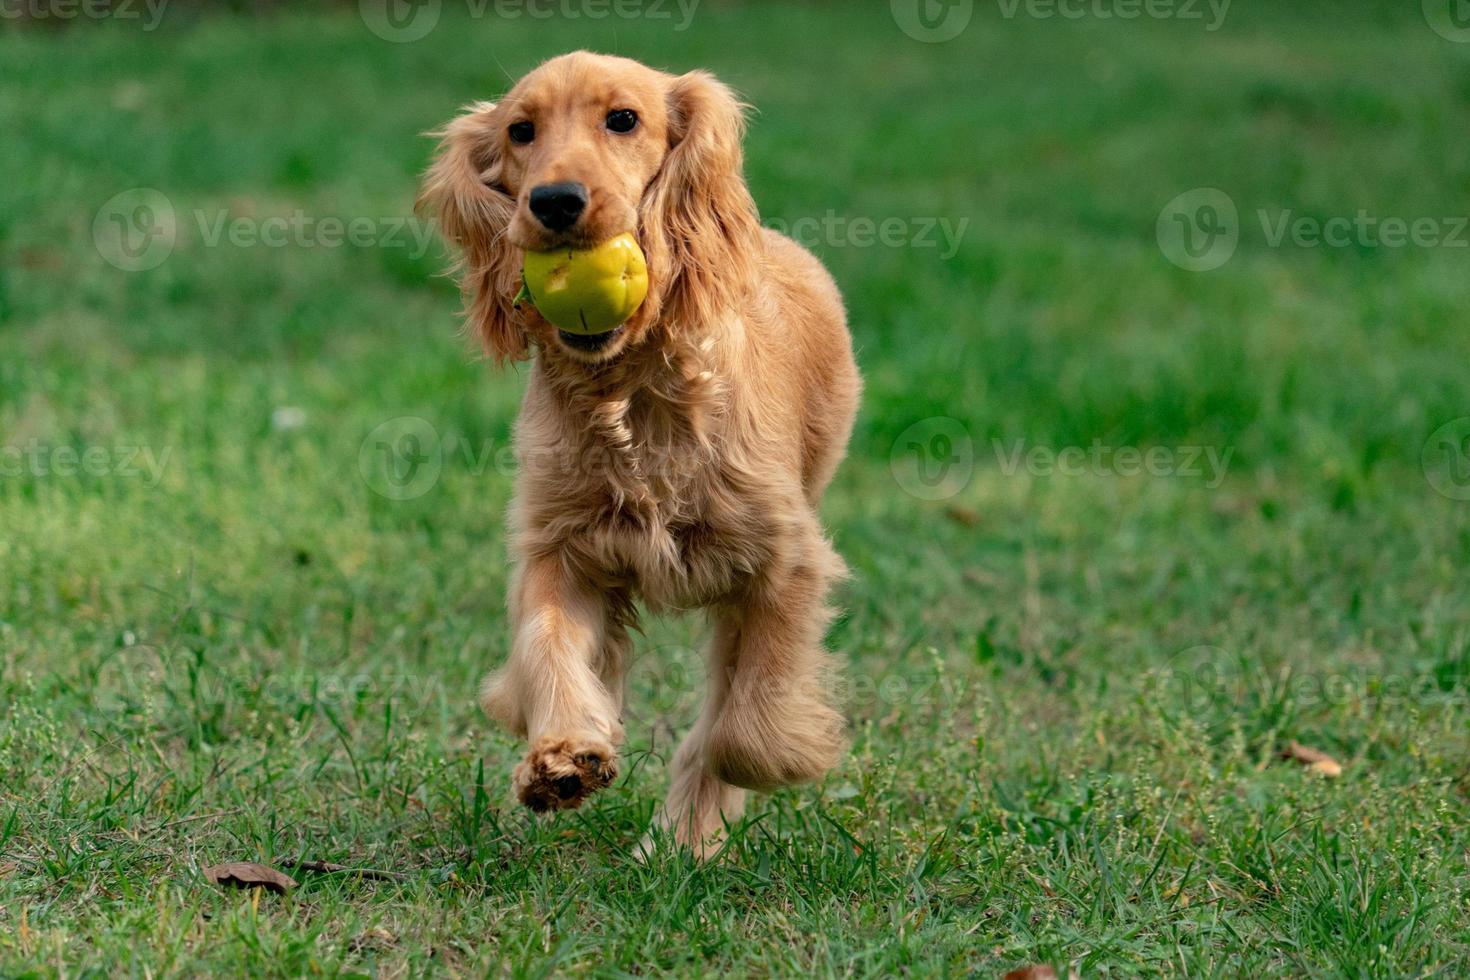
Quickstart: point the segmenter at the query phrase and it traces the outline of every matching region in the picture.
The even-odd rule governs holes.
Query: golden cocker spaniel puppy
[[[828,589],[844,568],[821,528],[816,505],[845,451],[861,391],[841,297],[822,265],[795,242],[762,227],[742,174],[743,107],[726,87],[704,71],[672,76],[626,59],[579,52],[549,60],[526,76],[498,103],[477,103],[447,125],[420,198],[458,249],[467,319],[496,359],[533,359],[515,437],[519,469],[510,525],[514,574],[509,603],[513,632],[508,660],[484,685],[481,701],[489,715],[528,739],[529,751],[512,776],[518,798],[535,811],[575,807],[617,775],[625,672],[639,603],[652,611],[706,609],[713,623],[707,698],[698,721],[673,754],[670,789],[658,824],[699,855],[710,854],[742,807],[745,789],[765,790],[818,777],[835,764],[843,747],[843,720],[832,704],[823,639]],[[648,260],[650,293],[632,318],[612,332],[589,337],[560,331],[517,297],[523,251],[590,247],[627,231],[635,234]]]

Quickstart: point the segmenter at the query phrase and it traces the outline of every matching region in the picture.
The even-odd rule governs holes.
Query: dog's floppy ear
[[[670,145],[662,166],[644,194],[641,208],[642,236],[655,292],[645,304],[649,318],[662,314],[666,323],[707,322],[738,305],[754,271],[753,259],[759,227],[756,209],[742,174],[742,140],[745,130],[744,107],[730,90],[707,72],[694,71],[674,79],[667,94]]]
[[[434,134],[441,138],[437,155],[425,175],[416,208],[435,215],[446,238],[459,248],[461,255],[457,266],[467,321],[480,335],[487,351],[498,361],[518,359],[527,355],[527,337],[519,324],[513,302],[520,285],[520,254],[507,240],[506,230],[517,206],[501,185],[501,160],[499,134],[490,122],[495,105],[486,101],[467,107],[465,112]]]

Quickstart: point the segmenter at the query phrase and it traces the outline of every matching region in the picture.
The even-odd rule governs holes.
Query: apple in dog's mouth
[[[543,252],[525,251],[523,263],[523,291],[517,299],[528,299],[545,319],[560,329],[563,341],[577,350],[596,351],[611,341],[622,324],[637,310],[647,295],[648,279],[646,260],[633,234],[624,232],[590,249],[560,248]]]

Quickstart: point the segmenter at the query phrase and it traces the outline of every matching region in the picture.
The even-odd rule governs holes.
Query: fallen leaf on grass
[[[1339,762],[1320,750],[1301,744],[1293,740],[1281,751],[1282,758],[1297,762],[1309,769],[1328,777],[1336,777],[1342,774],[1342,767]]]
[[[974,528],[981,523],[981,515],[974,509],[960,505],[952,505],[945,510],[945,514],[949,519],[966,527]]]
[[[203,869],[203,873],[208,880],[223,887],[248,888],[264,888],[281,895],[299,884],[293,878],[267,866],[249,862],[230,862]]]
[[[1003,980],[1057,980],[1057,975],[1052,966],[1044,964],[1033,964],[1009,971],[1004,976]]]
[[[1058,975],[1052,966],[1045,964],[1033,964],[1010,971],[1004,975],[1004,980],[1057,980]],[[1067,976],[1068,980],[1080,980],[1080,974],[1075,965],[1070,967]]]
[[[13,874],[19,867],[18,863],[14,862],[8,862],[4,863],[0,863],[0,879],[6,878]]]

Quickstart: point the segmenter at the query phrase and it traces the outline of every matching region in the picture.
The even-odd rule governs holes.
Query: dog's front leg
[[[531,559],[518,573],[512,587],[510,607],[513,630],[512,650],[504,667],[486,680],[480,701],[489,715],[529,739],[530,751],[513,773],[514,790],[522,803],[536,811],[575,808],[590,794],[608,785],[617,774],[616,747],[623,739],[616,692],[605,683],[610,622],[602,594],[575,580],[558,559]]]

